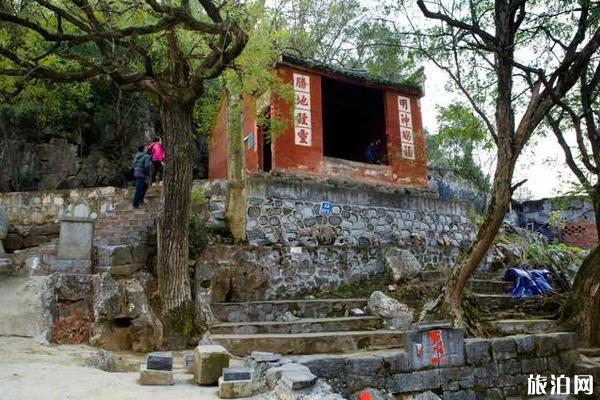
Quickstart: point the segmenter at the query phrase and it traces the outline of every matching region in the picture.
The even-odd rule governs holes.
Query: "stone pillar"
[[[95,219],[87,217],[64,216],[61,220],[60,232],[57,256],[53,266],[54,271],[66,273],[92,273],[92,262],[91,260]]]

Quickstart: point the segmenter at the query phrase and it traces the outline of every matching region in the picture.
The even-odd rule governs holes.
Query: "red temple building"
[[[274,171],[307,173],[322,177],[350,179],[359,181],[411,187],[427,187],[427,173],[424,137],[419,99],[423,96],[422,86],[377,79],[351,70],[344,70],[287,56],[283,56],[273,69],[285,82],[293,86],[295,100],[293,105],[273,95],[261,109],[255,105],[261,102],[245,97],[243,109],[243,128],[245,155],[245,169],[248,174]],[[209,179],[227,178],[227,101],[223,98],[209,147]],[[283,131],[271,140],[267,131],[258,124],[259,116],[268,118],[274,116],[286,122]]]

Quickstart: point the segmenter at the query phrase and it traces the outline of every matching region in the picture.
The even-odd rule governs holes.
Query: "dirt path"
[[[32,339],[9,337],[0,337],[0,400],[148,400],[180,400],[184,399],[215,400],[220,398],[216,395],[216,387],[199,387],[191,382],[191,375],[182,373],[182,368],[175,367],[175,385],[168,387],[158,387],[140,386],[137,382],[139,373],[111,373],[82,366],[86,357],[97,352],[94,348],[87,346],[54,346],[42,345]],[[143,360],[143,355],[121,354],[129,364],[134,365]]]

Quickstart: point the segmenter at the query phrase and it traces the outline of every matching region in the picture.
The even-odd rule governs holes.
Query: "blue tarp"
[[[517,297],[527,297],[539,295],[553,291],[553,289],[549,282],[550,278],[549,270],[541,270],[514,268],[509,268],[504,275],[504,280],[514,282],[513,287],[509,295]]]

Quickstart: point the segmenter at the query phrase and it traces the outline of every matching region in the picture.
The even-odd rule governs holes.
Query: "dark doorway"
[[[385,127],[384,92],[378,90],[327,78],[322,78],[322,95],[324,156],[374,164],[387,164],[387,144]]]
[[[270,109],[266,109],[268,110],[264,113],[264,121],[259,125],[258,130],[258,135],[259,139],[261,167],[263,172],[270,172],[272,168],[272,152],[271,145],[270,124],[271,120]]]

